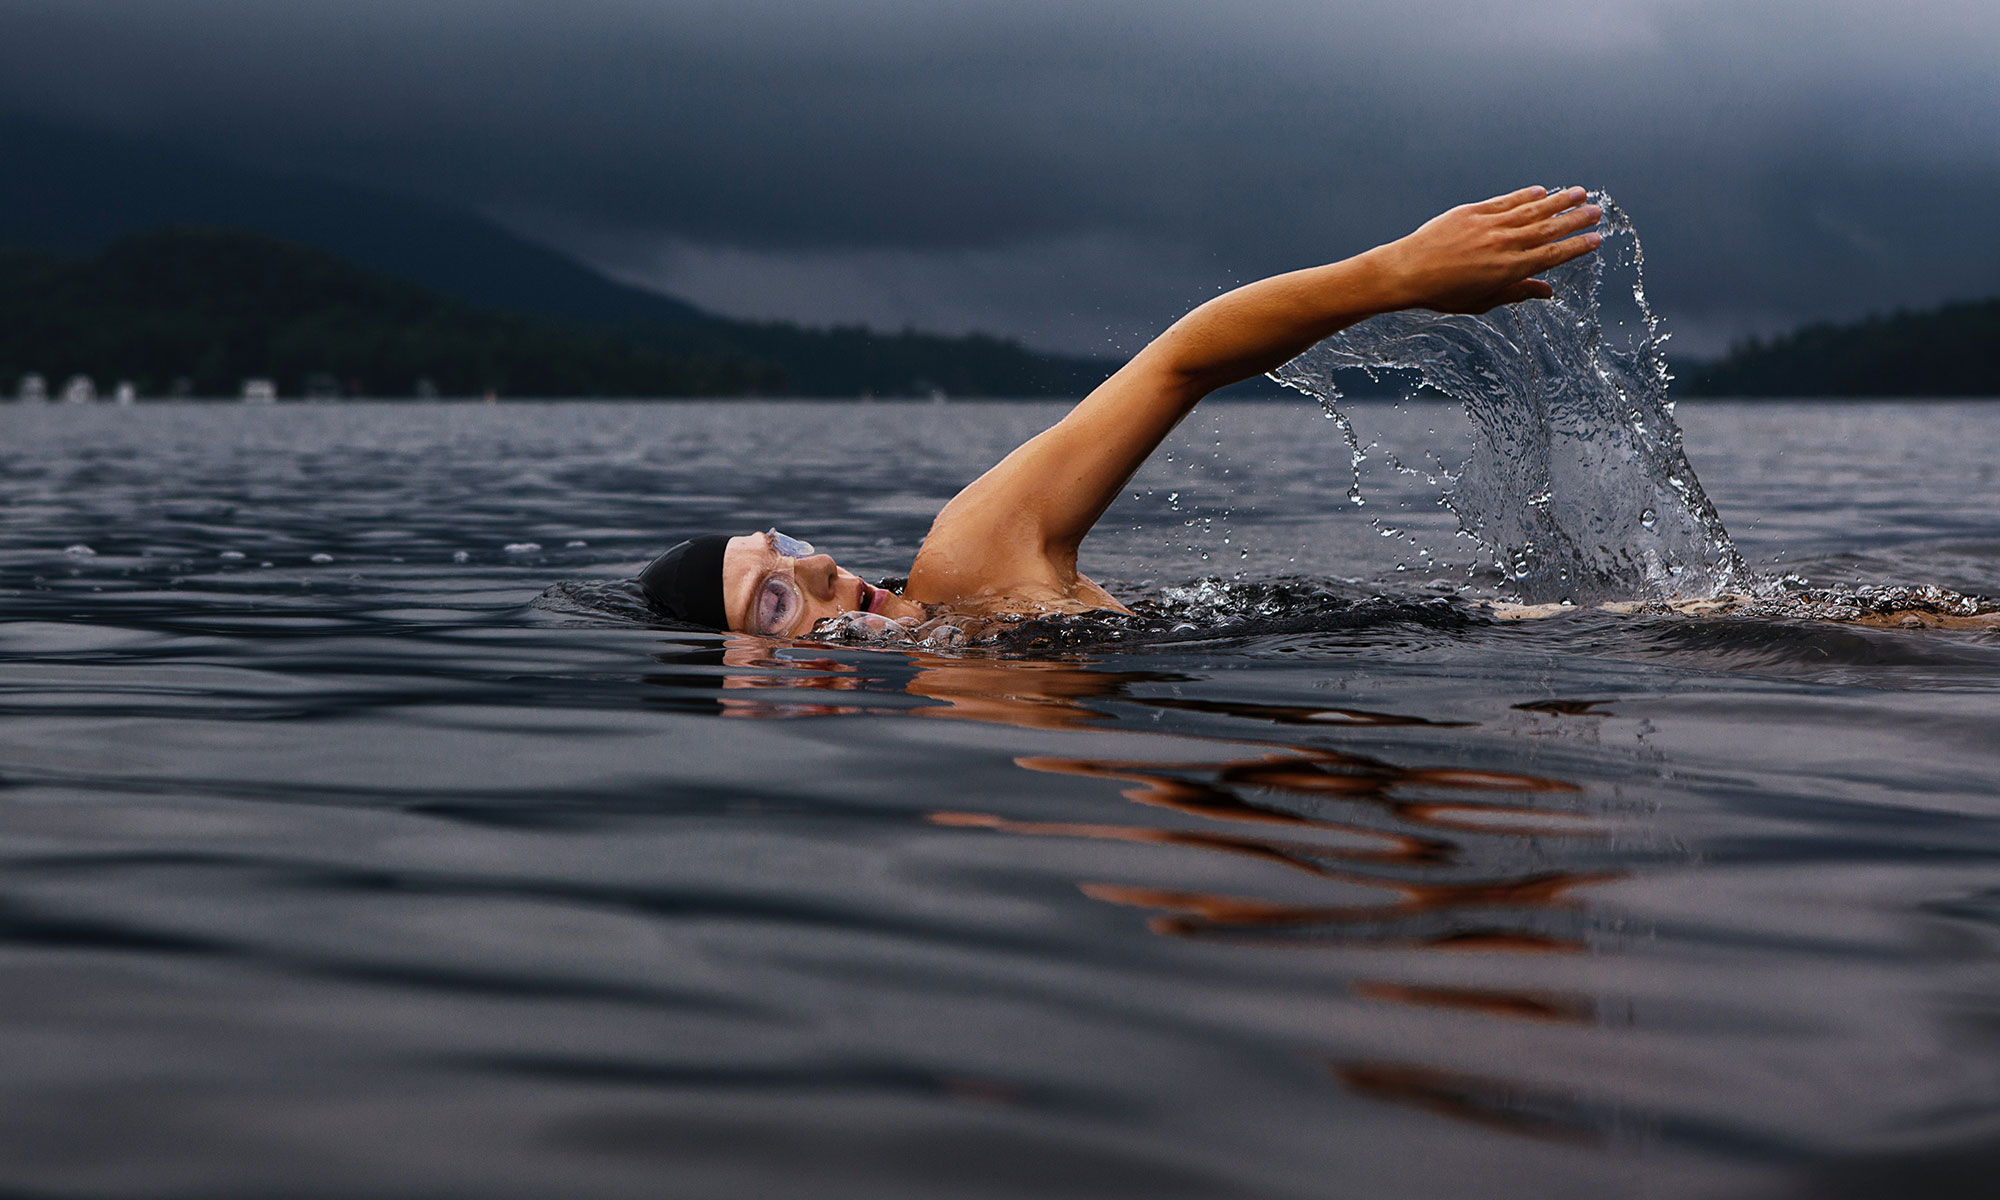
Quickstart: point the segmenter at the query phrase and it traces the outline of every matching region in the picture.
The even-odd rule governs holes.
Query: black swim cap
[[[723,558],[730,535],[713,534],[682,541],[658,557],[639,574],[637,582],[655,611],[673,620],[721,631],[729,630],[722,580]]]

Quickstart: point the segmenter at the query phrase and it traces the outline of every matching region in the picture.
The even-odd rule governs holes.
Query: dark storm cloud
[[[736,311],[996,327],[1074,345],[1152,325],[1218,284],[1336,254],[1397,233],[1438,207],[1528,181],[1606,185],[1637,215],[1649,247],[1655,293],[1676,325],[1700,343],[1793,320],[2000,290],[2000,233],[1983,220],[2000,177],[2000,8],[1936,0],[1895,7],[1836,0],[1352,4],[845,0],[764,2],[348,0],[0,3],[0,101],[15,110],[176,139],[253,161],[422,193],[484,209],[630,277],[655,281]]]

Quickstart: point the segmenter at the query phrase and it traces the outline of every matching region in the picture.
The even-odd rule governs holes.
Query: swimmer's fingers
[[[1509,215],[1523,223],[1541,222],[1585,204],[1587,194],[1585,188],[1572,186],[1548,193],[1541,199],[1521,205]]]
[[[1549,195],[1547,190],[1539,186],[1531,186],[1469,206],[1475,211],[1493,214],[1503,214],[1542,200]]]
[[[1601,236],[1591,233],[1552,243],[1531,252],[1529,258],[1531,274],[1538,274],[1594,250],[1601,241]],[[1530,277],[1516,282],[1494,294],[1486,302],[1470,311],[1483,312],[1502,305],[1533,299],[1551,299],[1555,295],[1552,285],[1540,279]]]
[[[1591,228],[1601,220],[1602,212],[1598,205],[1585,204],[1548,218],[1526,228],[1523,232],[1524,244],[1535,245],[1551,243]]]
[[[1547,244],[1532,252],[1529,260],[1535,264],[1529,273],[1538,274],[1594,251],[1602,242],[1602,235],[1593,231]]]

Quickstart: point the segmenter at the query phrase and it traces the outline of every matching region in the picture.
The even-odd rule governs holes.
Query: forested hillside
[[[404,396],[433,391],[446,395],[581,396],[910,393],[1048,394],[1085,390],[1102,376],[1096,363],[1047,359],[995,338],[804,330],[779,324],[631,319],[608,325],[487,310],[288,242],[242,232],[174,228],[122,239],[95,256],[74,260],[26,250],[0,250],[0,389],[33,372],[56,386],[72,375],[89,375],[102,387],[130,380],[142,394],[235,395],[249,378],[270,378],[280,393]]]
[[[1820,323],[1769,341],[1753,340],[1735,347],[1724,359],[1684,370],[1680,387],[1690,394],[1764,396],[2000,396],[2000,299],[1950,304],[1921,312],[1900,312],[1846,324]]]

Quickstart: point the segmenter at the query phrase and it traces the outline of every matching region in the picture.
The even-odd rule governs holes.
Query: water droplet
[[[543,548],[539,543],[531,542],[517,542],[507,544],[503,548],[506,553],[513,554],[521,554],[539,552]]]
[[[458,550],[452,556],[452,562],[461,564],[469,562],[470,558],[470,553],[464,550]]]
[[[229,550],[221,553],[219,557],[223,560],[230,561],[243,560],[246,556],[242,551]]]
[[[310,557],[311,562],[317,564],[327,564],[334,562],[334,556],[329,553],[323,552],[317,552]]]
[[[97,551],[85,544],[77,543],[66,547],[63,553],[71,558],[86,558],[96,556]]]
[[[1457,518],[1457,534],[1479,545],[1478,557],[1517,581],[1520,598],[1552,600],[1565,593],[1582,606],[1604,593],[1632,595],[1656,591],[1669,566],[1681,569],[1669,588],[1677,595],[1714,594],[1750,577],[1684,457],[1667,390],[1671,375],[1660,350],[1665,340],[1646,301],[1639,245],[1628,216],[1600,192],[1606,231],[1617,239],[1582,270],[1555,274],[1556,299],[1548,305],[1515,305],[1478,318],[1399,312],[1351,326],[1273,373],[1281,382],[1317,397],[1323,416],[1340,427],[1352,470],[1349,504],[1358,504],[1364,461],[1374,455],[1398,473],[1410,473],[1391,446],[1358,443],[1335,380],[1346,368],[1414,370],[1423,400],[1441,394],[1458,402],[1470,426],[1470,456],[1455,464],[1427,445],[1425,477],[1443,491],[1438,502]],[[1669,528],[1695,533],[1681,564],[1672,562],[1657,533],[1642,539],[1661,552],[1661,570],[1645,570],[1634,524],[1646,493],[1668,501]],[[1628,320],[1599,298],[1616,299],[1627,281],[1639,315]],[[1662,513],[1649,510],[1644,528],[1654,531]],[[1562,480],[1562,506],[1549,483]],[[1438,422],[1424,422],[1431,437],[1439,437]]]
[[[1655,528],[1657,521],[1657,514],[1655,510],[1649,507],[1643,510],[1641,517],[1641,523],[1643,527],[1649,530]]]

